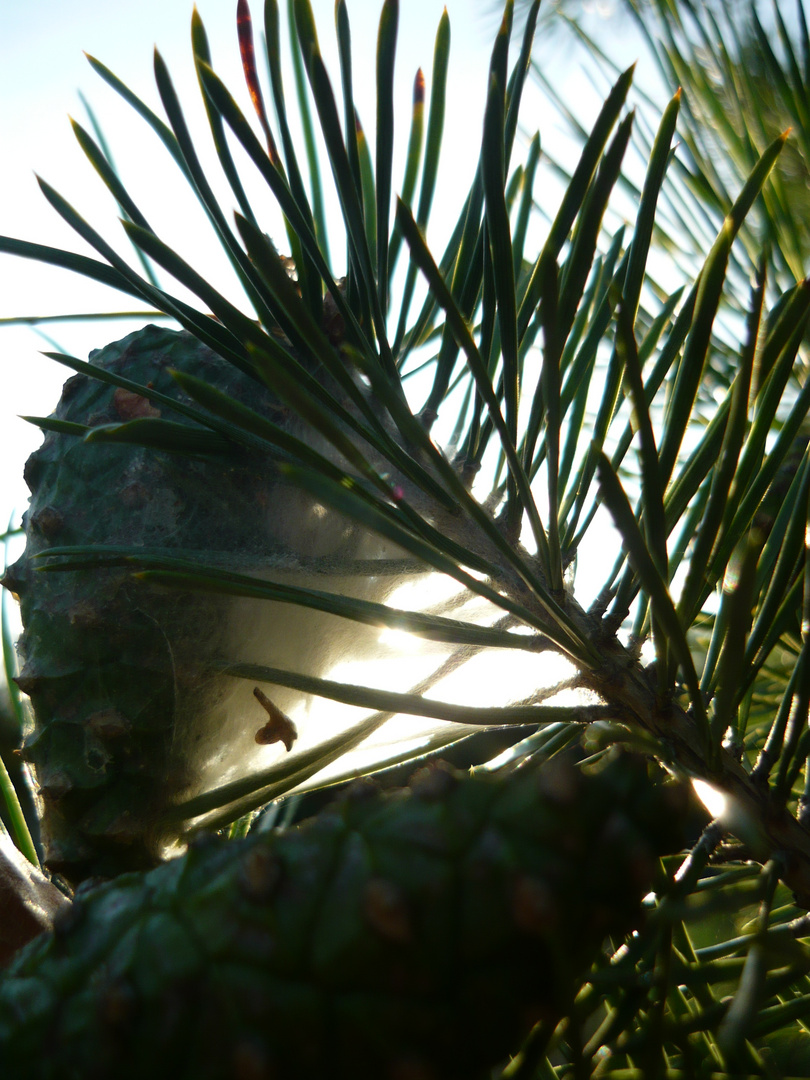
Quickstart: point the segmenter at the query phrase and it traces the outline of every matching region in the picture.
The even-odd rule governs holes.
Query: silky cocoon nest
[[[262,768],[287,753],[281,744],[262,745],[255,736],[268,719],[250,683],[222,674],[221,667],[237,662],[285,668],[322,677],[341,659],[374,653],[380,630],[314,609],[211,592],[171,589],[134,579],[131,564],[42,573],[39,555],[56,546],[89,545],[110,548],[156,558],[181,556],[187,563],[380,602],[409,574],[402,552],[310,497],[278,474],[283,453],[225,443],[210,452],[173,454],[152,447],[82,439],[83,429],[158,418],[172,419],[210,438],[212,433],[148,395],[152,390],[188,406],[193,404],[171,375],[173,370],[192,374],[269,419],[343,466],[340,456],[256,380],[216,354],[190,334],[148,326],[90,356],[93,366],[144,387],[144,395],[80,374],[67,382],[42,447],[30,457],[25,474],[33,495],[25,521],[27,541],[24,555],[8,572],[5,582],[20,598],[23,622],[20,686],[31,698],[35,720],[23,751],[35,770],[43,805],[43,830],[48,864],[73,879],[150,865],[172,838],[165,811],[176,801]],[[282,713],[307,711],[301,692],[273,686],[270,699]]]

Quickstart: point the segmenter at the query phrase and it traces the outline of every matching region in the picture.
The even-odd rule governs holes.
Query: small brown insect
[[[292,720],[283,712],[265,695],[258,686],[253,689],[253,694],[268,714],[269,720],[256,732],[255,741],[261,745],[268,745],[280,741],[284,743],[286,750],[290,751],[297,737],[297,730]]]

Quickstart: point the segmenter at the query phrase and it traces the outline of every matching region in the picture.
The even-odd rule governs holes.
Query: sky
[[[155,134],[88,65],[84,51],[104,63],[154,110],[163,115],[153,75],[153,48],[157,45],[171,73],[196,145],[211,180],[220,176],[192,62],[190,40],[191,0],[71,0],[27,0],[25,5],[0,2],[0,145],[4,149],[0,177],[0,233],[94,255],[45,201],[34,173],[46,179],[122,253],[132,260],[132,252],[118,222],[118,208],[78,145],[68,116],[88,125],[82,93],[97,117],[125,185],[159,235],[235,302],[245,305],[221,250],[195,198]],[[29,499],[22,472],[26,458],[41,442],[41,432],[19,416],[48,416],[55,408],[68,370],[41,355],[41,350],[62,351],[80,358],[144,324],[144,318],[130,322],[52,323],[40,326],[49,341],[27,326],[0,325],[0,534],[10,520],[18,524]],[[478,159],[490,50],[499,22],[496,0],[447,0],[451,39],[445,135],[428,241],[437,251],[442,248],[471,181]],[[0,258],[0,319],[141,308],[137,301],[66,271],[2,254]],[[444,5],[442,0],[409,0],[401,5],[395,79],[395,186],[403,172],[414,76],[420,65],[425,71],[429,96],[435,34]],[[207,31],[215,68],[248,116],[252,113],[239,58],[235,20],[236,0],[198,0],[198,9]],[[380,0],[346,0],[352,27],[355,92],[368,131],[374,128],[374,66]],[[572,56],[541,32],[536,43],[547,71],[565,87],[573,108],[586,120],[600,102]],[[545,148],[560,148],[561,121],[529,80],[524,96],[522,141],[539,127]],[[313,0],[321,47],[335,85],[339,84],[334,29],[333,0]],[[621,44],[611,4],[584,3]],[[559,197],[545,179],[542,193],[553,215]],[[224,180],[216,190],[227,211],[234,203]],[[248,193],[266,202],[268,189],[258,182]],[[258,37],[262,0],[251,0]],[[290,69],[286,73],[288,105],[293,94]],[[160,279],[179,292],[166,274]]]
[[[0,179],[0,233],[78,251],[89,250],[46,202],[33,175],[38,172],[124,253],[129,250],[117,222],[117,207],[81,151],[67,115],[87,124],[79,90],[89,101],[110,144],[118,170],[157,231],[224,290],[233,289],[228,269],[191,194],[155,136],[90,68],[83,50],[101,60],[154,109],[162,114],[152,72],[152,49],[156,43],[170,70],[199,147],[211,144],[191,59],[190,36],[191,3],[181,0],[75,0],[69,5],[51,0],[27,0],[26,5],[0,4],[0,136],[4,165]],[[438,230],[457,213],[459,194],[470,183],[477,156],[490,45],[498,19],[486,5],[450,0],[451,50],[444,159],[434,213]],[[24,461],[41,440],[38,430],[17,415],[48,415],[55,406],[67,371],[38,353],[53,347],[27,327],[0,326],[0,514],[7,522],[13,510],[18,520],[29,496],[21,477]],[[4,255],[0,259],[0,318],[128,309],[139,305],[131,299],[65,271]],[[402,6],[394,91],[400,117],[395,176],[401,176],[414,75],[420,65],[425,71],[429,89],[435,31],[444,6],[441,0],[414,0]],[[198,8],[209,36],[215,66],[247,114],[250,108],[239,61],[233,1],[199,0]],[[379,6],[377,0],[349,0],[357,97],[372,127],[374,108],[374,59]],[[138,323],[52,324],[44,327],[62,350],[84,359],[90,351],[135,329]],[[314,0],[322,50],[332,71],[336,71],[332,0]],[[262,4],[253,0],[254,18],[260,23]]]
[[[153,76],[153,48],[157,46],[169,69],[202,162],[226,211],[234,207],[232,194],[220,177],[193,65],[190,41],[192,0],[71,0],[27,0],[25,5],[0,2],[0,145],[3,151],[0,179],[0,234],[95,255],[45,201],[34,174],[42,176],[127,258],[135,260],[118,221],[118,208],[75,140],[69,116],[89,127],[82,95],[89,103],[105,135],[121,178],[156,232],[222,292],[244,308],[244,300],[200,206],[155,134],[89,66],[85,52],[100,60],[162,117],[163,113]],[[70,371],[41,355],[42,350],[60,351],[81,358],[149,321],[143,318],[125,322],[58,322],[32,327],[0,325],[0,530],[20,522],[29,494],[23,479],[24,462],[41,441],[41,430],[19,418],[51,414]],[[451,42],[444,140],[428,240],[436,252],[443,248],[474,174],[479,151],[490,50],[499,22],[497,0],[447,0]],[[0,258],[0,319],[143,308],[136,300],[67,271],[3,254]],[[401,4],[395,79],[395,188],[403,174],[414,76],[421,65],[430,91],[435,34],[444,6],[442,0],[411,0]],[[253,116],[240,63],[235,20],[236,0],[198,0],[198,9],[209,37],[214,67],[248,116]],[[347,0],[352,32],[355,95],[368,132],[373,131],[375,104],[374,67],[380,0]],[[601,103],[573,55],[541,29],[535,43],[546,72],[564,88],[573,109],[587,122]],[[544,150],[566,151],[560,118],[528,80],[516,155],[522,154],[530,135],[540,128]],[[337,89],[339,85],[332,0],[313,0],[321,48]],[[583,7],[610,32],[613,44],[636,56],[626,39],[627,20],[617,19],[615,4],[585,0]],[[540,194],[552,216],[560,196],[546,174]],[[248,195],[267,205],[267,188],[257,180]],[[262,20],[262,0],[251,0],[257,38]],[[290,67],[285,73],[288,107],[293,94]],[[285,239],[280,228],[273,236],[283,252]],[[17,539],[8,554],[11,561],[22,548]],[[167,274],[160,281],[182,295]],[[521,37],[513,34],[513,54]]]
[[[27,0],[26,4],[0,3],[0,142],[3,164],[0,174],[0,234],[91,253],[46,202],[34,177],[39,173],[128,258],[132,253],[117,221],[118,209],[75,140],[68,116],[88,125],[80,92],[90,104],[109,143],[119,174],[157,232],[236,301],[231,273],[207,223],[178,170],[153,133],[89,66],[84,51],[100,60],[162,116],[152,68],[153,47],[157,45],[171,73],[195,141],[212,178],[219,176],[192,62],[190,40],[192,0],[71,0]],[[22,465],[41,439],[38,430],[17,416],[50,414],[68,372],[40,355],[40,349],[59,349],[85,359],[91,350],[123,336],[139,323],[58,323],[40,327],[55,339],[51,344],[27,327],[0,326],[0,520],[23,512],[29,495],[22,479]],[[471,181],[479,149],[490,48],[499,22],[496,0],[447,0],[451,39],[445,135],[429,239],[440,250]],[[15,257],[0,256],[0,318],[130,309],[138,304],[130,298],[65,271]],[[395,184],[402,175],[414,74],[422,66],[429,91],[435,33],[444,5],[442,0],[408,0],[401,7],[395,79]],[[239,60],[235,21],[236,0],[199,0],[198,7],[211,44],[214,66],[247,115],[252,115]],[[380,0],[347,0],[352,30],[356,95],[371,130],[374,116],[374,65]],[[598,100],[568,53],[541,39],[543,63],[568,88],[574,109],[595,108]],[[540,127],[545,147],[559,136],[560,122],[529,82],[523,116],[531,134]],[[322,51],[338,83],[332,0],[313,0]],[[583,5],[607,27],[617,25],[611,3],[589,0]],[[263,4],[252,0],[257,36]],[[223,205],[229,210],[234,199],[223,185]],[[256,185],[257,198],[266,199],[266,188]],[[288,70],[287,93],[293,93]]]

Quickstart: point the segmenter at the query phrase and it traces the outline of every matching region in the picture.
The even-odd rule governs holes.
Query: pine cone
[[[620,935],[639,924],[642,898],[653,884],[659,851],[672,848],[679,815],[679,789],[653,787],[638,762],[622,759],[596,775],[586,775],[569,764],[530,768],[508,778],[461,777],[444,768],[421,771],[408,788],[380,794],[368,784],[294,829],[230,843],[209,838],[193,846],[185,856],[145,874],[131,874],[81,894],[51,936],[39,938],[17,958],[0,987],[0,1060],[17,1078],[140,1078],[154,1073],[191,1080],[323,1080],[324,1076],[348,1080],[475,1080],[505,1058],[538,1019],[553,1023],[569,1009],[580,977],[598,956],[606,934]]]

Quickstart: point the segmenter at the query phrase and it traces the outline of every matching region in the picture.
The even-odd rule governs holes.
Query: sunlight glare
[[[700,779],[692,779],[691,783],[698,797],[714,820],[722,818],[727,814],[729,803],[726,795],[715,787]]]

